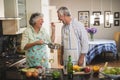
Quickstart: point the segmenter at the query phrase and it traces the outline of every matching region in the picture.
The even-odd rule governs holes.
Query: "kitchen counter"
[[[46,77],[44,79],[40,79],[40,77],[36,78],[31,77],[29,78],[26,77],[24,73],[22,73],[18,70],[17,69],[13,69],[13,71],[12,69],[10,73],[10,70],[6,72],[9,72],[10,74],[5,76],[7,77],[6,80],[52,80],[52,75],[50,73],[46,73]],[[112,80],[110,78],[106,78],[102,77],[100,79],[100,75],[99,77],[95,77],[94,78],[93,73],[86,75],[74,75],[73,80]],[[68,80],[67,77],[67,75],[65,75],[62,69],[49,69],[52,70],[58,70],[61,74],[61,76],[59,80]],[[114,79],[116,80],[120,80],[120,79]]]
[[[12,76],[13,74],[14,79],[16,77],[18,76],[16,76],[18,72],[18,68],[21,67],[25,66],[25,59],[24,55],[15,55],[13,56],[8,56],[4,57],[0,56],[0,80],[8,80],[5,78],[9,77],[8,75],[10,75],[10,77],[12,77],[11,74]]]
[[[20,72],[20,69],[23,67],[25,67],[25,59],[26,61],[25,57],[19,57],[21,58],[15,57],[17,58],[12,59],[14,58],[3,58],[5,59],[0,58],[0,80],[42,80],[38,78],[40,77],[36,78],[27,78],[24,73]],[[112,80],[108,78],[104,78],[103,76],[94,77],[93,74],[93,73],[86,75],[74,75],[74,76],[73,80]],[[60,71],[61,75],[60,79],[58,80],[68,80],[67,77],[66,73],[65,75],[63,71],[63,66],[58,65],[60,66],[57,68],[53,68],[49,70],[56,70]],[[52,78],[51,74],[46,74],[46,78],[43,80],[52,80]],[[116,79],[116,80],[120,80],[120,79]]]

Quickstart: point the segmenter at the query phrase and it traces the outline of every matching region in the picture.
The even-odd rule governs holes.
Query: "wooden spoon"
[[[108,62],[105,62],[104,68],[107,68],[108,64]]]

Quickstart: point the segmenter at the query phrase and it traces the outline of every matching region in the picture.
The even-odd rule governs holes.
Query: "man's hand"
[[[83,66],[84,60],[85,55],[83,54],[81,54],[79,58],[78,63],[79,66]]]
[[[51,41],[54,42],[55,38],[55,25],[52,21],[51,24],[51,28],[52,32],[51,37]]]
[[[52,30],[55,30],[55,25],[52,21],[51,23],[51,26]]]

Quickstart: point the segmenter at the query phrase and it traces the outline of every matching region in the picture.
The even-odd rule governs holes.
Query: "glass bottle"
[[[73,65],[72,60],[70,54],[68,58],[67,68],[68,80],[73,80]]]

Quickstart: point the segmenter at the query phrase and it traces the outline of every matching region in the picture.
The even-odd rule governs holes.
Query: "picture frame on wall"
[[[110,28],[111,26],[110,19],[111,11],[105,11],[104,14],[104,27],[106,28]]]
[[[90,25],[90,15],[89,11],[78,11],[78,21],[79,21],[84,24],[85,27],[89,27]]]
[[[94,21],[93,25],[96,26],[100,26],[100,19],[101,11],[93,11]]]
[[[119,26],[119,22],[120,22],[119,20],[114,20],[114,26]]]
[[[114,12],[114,18],[120,18],[120,12]]]

